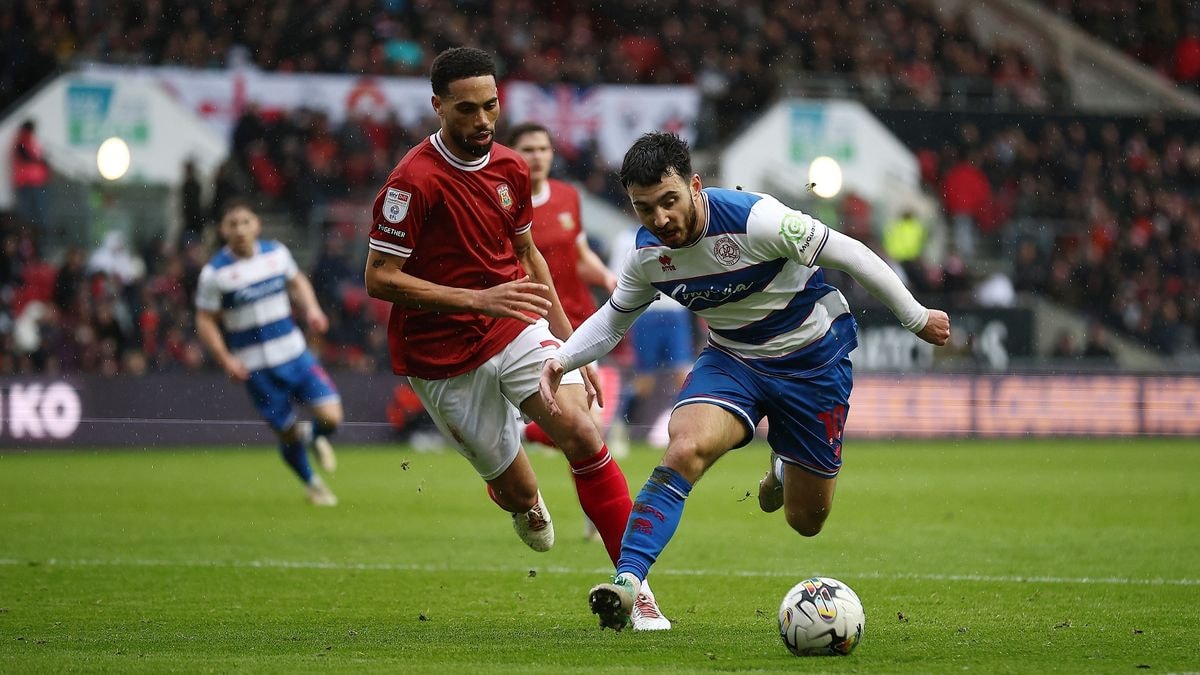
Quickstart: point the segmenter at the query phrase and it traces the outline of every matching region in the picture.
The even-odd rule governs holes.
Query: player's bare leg
[[[811,537],[819,533],[832,508],[837,480],[836,476],[832,478],[823,477],[809,472],[797,466],[785,462],[783,466],[784,478],[783,482],[784,512],[788,524],[802,536]]]
[[[554,544],[554,532],[552,520],[538,489],[536,476],[523,448],[518,450],[517,456],[505,471],[488,482],[489,494],[500,507],[512,514],[513,526],[519,537],[532,549],[540,552],[549,550]]]
[[[632,503],[626,479],[602,440],[593,411],[588,411],[586,392],[581,384],[569,384],[559,388],[557,399],[562,414],[549,416],[540,397],[535,395],[522,402],[523,412],[537,422],[542,430],[555,440],[555,444],[568,459],[579,500],[587,522],[593,524],[614,565],[620,551],[620,542],[627,524]]]
[[[343,409],[340,401],[327,402],[313,407],[314,424],[312,433],[311,450],[322,470],[328,473],[332,473],[336,470],[337,462],[333,447],[328,436],[343,422]]]

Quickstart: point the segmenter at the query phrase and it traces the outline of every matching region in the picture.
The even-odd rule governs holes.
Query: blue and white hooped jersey
[[[828,227],[813,217],[787,207],[770,195],[707,187],[702,192],[709,214],[706,232],[695,244],[673,250],[642,227],[609,303],[619,312],[639,312],[661,293],[672,298],[703,318],[710,328],[709,345],[736,356],[761,373],[802,378],[823,372],[857,346],[855,322],[842,292],[826,283],[816,260],[829,235]]]
[[[307,350],[305,338],[293,321],[287,282],[299,272],[297,266],[287,247],[276,241],[259,241],[254,256],[245,259],[236,257],[227,247],[218,252],[203,269],[199,278],[196,305],[199,309],[220,313],[227,347],[252,372],[281,365],[296,359]]]

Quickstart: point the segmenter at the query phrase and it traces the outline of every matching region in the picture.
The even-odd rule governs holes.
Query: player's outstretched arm
[[[948,315],[943,311],[935,309],[929,309],[929,317],[925,326],[916,335],[923,340],[937,346],[944,346],[948,341],[950,334],[950,321]]]
[[[305,275],[296,272],[287,282],[290,297],[299,309],[308,328],[316,333],[323,334],[328,330],[328,319],[321,307],[311,284]]]
[[[948,342],[950,329],[948,316],[943,311],[927,309],[917,301],[893,270],[883,260],[860,241],[830,229],[827,240],[817,256],[819,264],[846,272],[890,309],[900,321],[903,326],[925,341],[941,346]]]
[[[228,349],[219,327],[217,314],[207,310],[197,309],[195,320],[198,336],[210,354],[231,380],[238,382],[243,382],[249,379],[250,373],[241,360],[233,356]]]
[[[365,272],[365,286],[369,295],[410,309],[446,312],[468,312],[491,316],[512,318],[531,324],[537,321],[527,313],[545,316],[550,309],[550,301],[543,296],[548,290],[544,284],[533,282],[527,277],[480,290],[447,287],[429,282],[403,272],[404,258],[369,249]]]

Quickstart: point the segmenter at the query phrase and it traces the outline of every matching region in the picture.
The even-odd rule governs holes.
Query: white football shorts
[[[546,320],[540,320],[519,334],[506,348],[472,371],[448,379],[428,380],[409,377],[411,385],[440,430],[457,444],[459,452],[469,461],[484,480],[491,480],[505,471],[515,458],[521,445],[519,403],[537,394],[543,362],[562,344],[551,332]],[[582,374],[578,370],[565,373],[560,384],[583,384]]]

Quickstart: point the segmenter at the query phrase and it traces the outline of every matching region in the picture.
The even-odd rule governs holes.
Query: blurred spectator
[[[1087,336],[1082,355],[1089,359],[1097,361],[1115,361],[1115,356],[1110,347],[1110,337],[1107,329],[1099,321],[1091,321],[1087,329]]]
[[[80,248],[70,247],[64,254],[62,263],[55,277],[52,297],[55,306],[60,312],[71,313],[78,311],[78,307],[85,280],[85,258],[84,253]]]
[[[181,190],[181,214],[183,229],[181,235],[181,241],[197,241],[201,239],[207,219],[204,213],[202,203],[202,187],[198,177],[195,162],[189,159],[184,165],[184,179]]]
[[[1186,26],[1184,33],[1175,46],[1173,56],[1173,75],[1178,82],[1194,87],[1200,86],[1200,23],[1191,20]]]
[[[942,180],[942,193],[943,205],[952,222],[954,246],[958,252],[969,260],[976,256],[980,225],[987,216],[986,211],[991,208],[992,195],[990,182],[980,167],[980,157],[977,150],[970,150],[964,157],[951,149],[952,161]]]
[[[47,220],[48,186],[51,177],[50,168],[41,145],[36,136],[36,124],[31,118],[21,124],[12,146],[11,159],[12,182],[16,199],[16,215],[26,223],[33,226],[37,232],[44,232]]]
[[[1079,356],[1080,352],[1075,334],[1069,330],[1061,330],[1055,340],[1054,345],[1050,353],[1050,357],[1058,359],[1073,359]]]
[[[1015,303],[1016,295],[1012,280],[1004,273],[996,272],[986,277],[980,284],[976,291],[976,300],[979,306],[986,307],[1012,307]]]
[[[902,267],[909,279],[919,276],[919,265],[928,237],[928,230],[922,221],[910,210],[905,210],[899,218],[885,226],[883,234],[883,248],[887,256]]]

